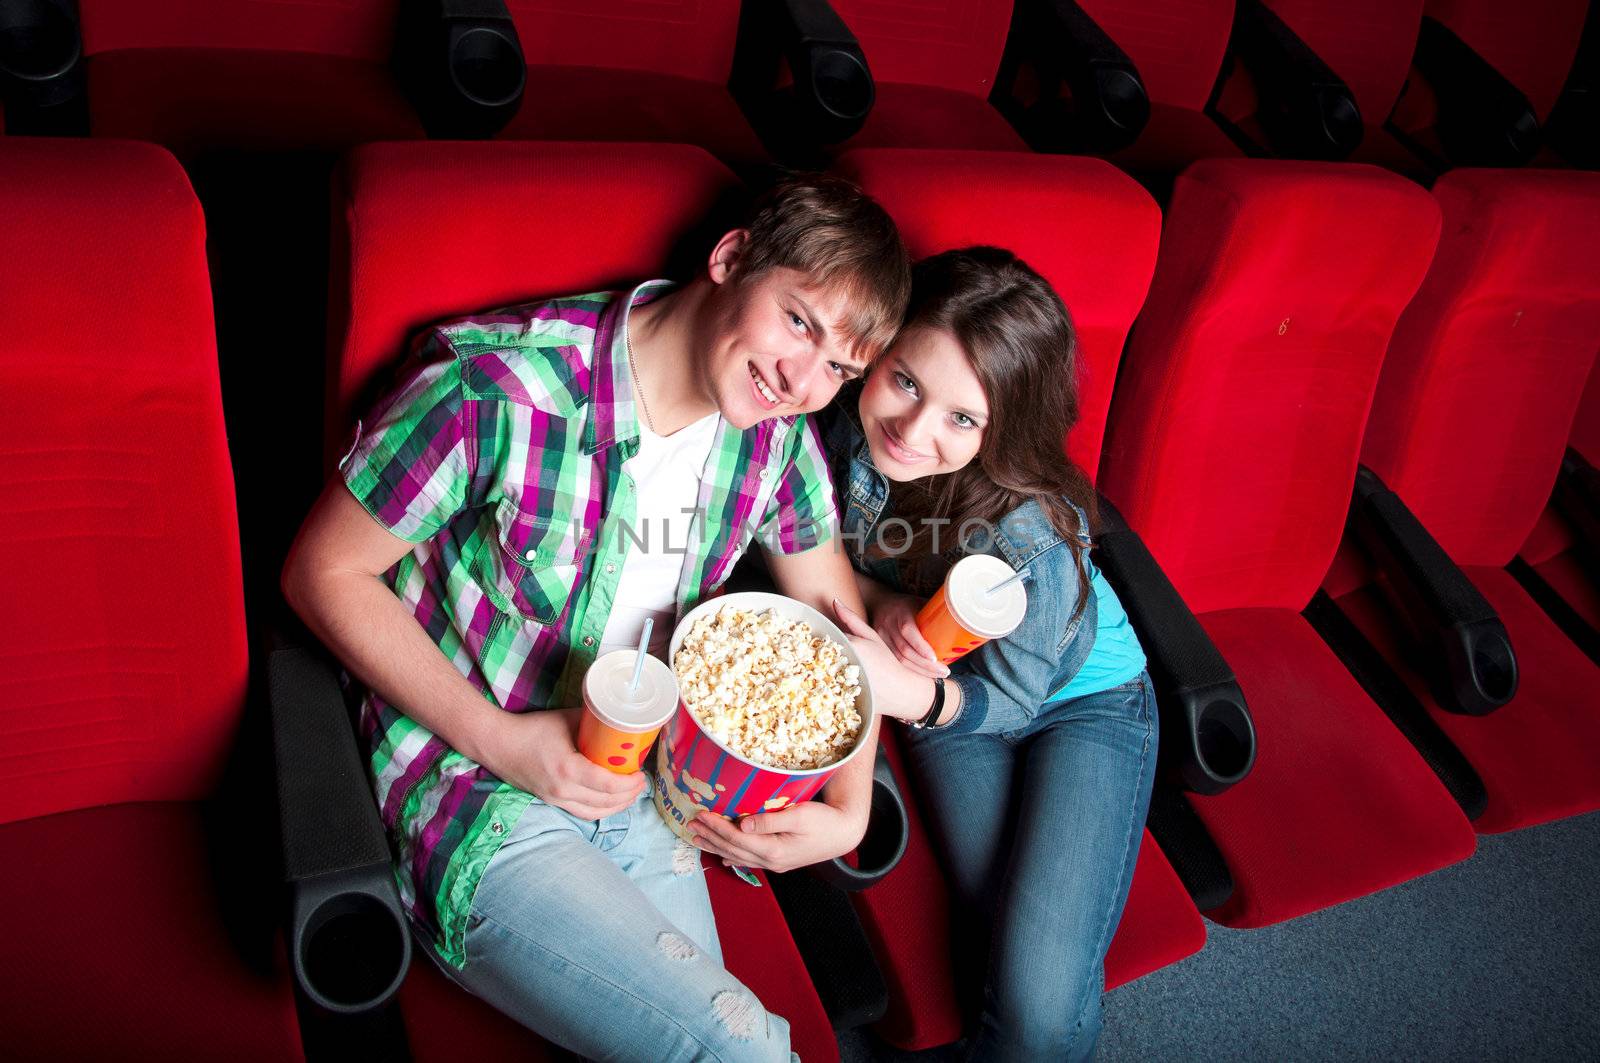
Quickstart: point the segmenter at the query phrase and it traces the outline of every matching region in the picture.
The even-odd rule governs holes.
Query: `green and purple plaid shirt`
[[[340,466],[350,491],[381,524],[416,547],[385,578],[452,663],[496,706],[514,712],[580,705],[582,676],[596,656],[629,545],[636,541],[635,485],[622,467],[640,443],[632,374],[626,353],[626,312],[668,289],[668,281],[651,281],[629,293],[599,293],[524,305],[447,323],[422,335],[400,386],[357,427],[354,445]],[[390,704],[368,693],[361,713],[378,803],[396,850],[396,876],[403,904],[433,936],[439,955],[457,967],[464,965],[464,926],[481,872],[532,798],[465,757]],[[837,528],[832,488],[815,428],[803,417],[770,419],[744,431],[721,421],[701,478],[698,519],[684,518],[684,561],[677,591],[679,615],[716,590],[753,537],[770,550],[795,554],[827,541]]]

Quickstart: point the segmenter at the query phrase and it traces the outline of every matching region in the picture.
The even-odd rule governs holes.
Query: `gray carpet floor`
[[[1200,953],[1108,994],[1098,1060],[1600,1060],[1600,812],[1505,835],[1481,837],[1477,853],[1465,862],[1392,889],[1269,928],[1239,932],[1208,923],[1208,943]],[[912,1054],[887,1048],[865,1031],[850,1031],[839,1039],[845,1063],[939,1063],[960,1058],[951,1047]]]

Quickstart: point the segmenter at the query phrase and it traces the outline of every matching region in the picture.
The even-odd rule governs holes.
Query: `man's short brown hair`
[[[837,323],[850,349],[872,360],[888,346],[901,324],[910,293],[910,261],[895,224],[886,211],[850,180],[823,174],[809,174],[784,180],[762,196],[747,227],[749,235],[733,275],[741,284],[783,266],[805,274],[815,288],[840,288],[850,307],[846,321]]]

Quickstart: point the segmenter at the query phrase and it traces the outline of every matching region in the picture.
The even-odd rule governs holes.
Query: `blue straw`
[[[642,673],[643,666],[653,626],[653,618],[646,618],[639,642],[635,669],[631,680],[629,689],[630,693],[636,692]]]

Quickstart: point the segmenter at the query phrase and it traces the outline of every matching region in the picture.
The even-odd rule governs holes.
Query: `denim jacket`
[[[962,708],[957,720],[937,733],[1004,733],[1025,727],[1034,719],[1048,695],[1067,684],[1088,659],[1094,644],[1098,622],[1095,595],[1089,592],[1083,609],[1076,613],[1081,591],[1073,553],[1036,501],[1027,502],[1002,518],[993,536],[977,530],[963,543],[950,542],[942,553],[917,559],[869,556],[866,547],[878,540],[892,549],[907,538],[904,526],[885,531],[884,525],[897,519],[889,508],[889,481],[874,465],[855,410],[855,389],[844,393],[821,419],[824,443],[839,498],[841,534],[855,569],[901,592],[927,598],[936,592],[950,566],[966,553],[987,553],[1001,558],[1015,569],[1030,568],[1026,619],[1009,637],[990,641],[951,665],[950,680],[961,688]],[[940,541],[954,540],[957,530],[945,525]],[[1079,541],[1088,548],[1090,537],[1080,530]],[[1079,509],[1080,529],[1088,525]],[[1091,564],[1086,548],[1082,553],[1085,565]]]

